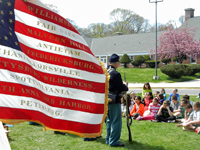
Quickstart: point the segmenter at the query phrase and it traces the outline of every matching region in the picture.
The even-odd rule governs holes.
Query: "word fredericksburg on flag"
[[[107,100],[109,75],[107,74],[102,62],[98,61],[93,54],[85,41],[71,24],[65,19],[51,10],[39,0],[0,0],[0,115],[0,120],[5,123],[9,123],[13,124],[28,121],[33,121],[42,124],[45,130],[49,130],[66,132],[78,135],[82,137],[96,137],[101,135],[102,131],[102,127],[107,111]]]

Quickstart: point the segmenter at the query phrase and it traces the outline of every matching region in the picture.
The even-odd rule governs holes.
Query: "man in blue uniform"
[[[120,136],[121,134],[122,122],[121,103],[121,102],[119,94],[123,91],[128,91],[128,82],[124,82],[123,84],[122,79],[120,73],[115,70],[118,68],[119,62],[119,56],[113,53],[109,59],[109,63],[110,63],[107,68],[109,75],[110,73],[109,88],[109,93],[116,94],[116,96],[115,103],[109,103],[108,106],[108,112],[106,120],[107,130],[106,144],[108,144],[111,146],[119,147],[123,147],[125,145],[121,143],[119,143]]]

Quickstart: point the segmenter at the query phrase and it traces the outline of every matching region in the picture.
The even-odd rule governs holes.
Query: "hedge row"
[[[167,75],[172,78],[179,78],[183,76],[188,76],[196,74],[198,72],[200,72],[200,65],[198,64],[170,64],[163,66],[160,68],[161,72]]]

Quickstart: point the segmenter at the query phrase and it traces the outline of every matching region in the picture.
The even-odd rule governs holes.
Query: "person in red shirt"
[[[146,97],[144,97],[144,99],[143,103],[145,107],[144,106],[144,111],[148,110],[148,107],[151,102],[152,104],[153,98],[152,92],[147,92]]]
[[[140,115],[141,116],[143,116],[144,110],[144,106],[141,101],[141,97],[140,96],[136,96],[135,99],[135,103],[131,112],[130,111],[131,116],[135,119],[136,118]]]

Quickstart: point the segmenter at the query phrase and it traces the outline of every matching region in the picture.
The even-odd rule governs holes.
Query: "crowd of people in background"
[[[173,123],[177,123],[177,127],[183,127],[184,132],[185,131],[195,131],[200,134],[200,102],[198,101],[193,103],[193,101],[190,101],[190,96],[186,94],[182,98],[178,93],[178,89],[173,89],[171,94],[170,94],[168,98],[165,92],[165,89],[163,88],[153,94],[152,89],[149,83],[148,82],[144,84],[142,93],[142,97],[140,96],[136,96],[136,92],[132,92],[129,94],[127,94],[127,99],[129,107],[130,115],[129,117],[138,121],[147,120],[154,122]],[[125,93],[122,92],[123,97],[121,98],[122,116],[123,117],[127,117],[126,114],[126,102]]]

